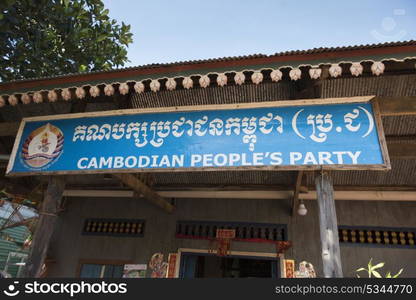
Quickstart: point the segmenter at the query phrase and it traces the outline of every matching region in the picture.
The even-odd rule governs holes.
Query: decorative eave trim
[[[338,52],[323,53],[312,55],[275,56],[256,58],[252,60],[223,61],[207,64],[210,68],[195,69],[195,65],[178,65],[167,68],[164,73],[160,73],[161,69],[157,68],[93,74],[96,80],[84,80],[92,74],[78,75],[79,82],[66,83],[67,77],[45,80],[55,84],[40,88],[40,81],[5,83],[0,85],[0,107],[7,105],[15,106],[19,103],[28,104],[32,102],[39,103],[46,101],[53,102],[59,100],[84,99],[87,95],[94,97],[101,95],[111,96],[117,93],[124,95],[133,90],[138,93],[147,92],[159,92],[162,87],[168,91],[175,90],[178,86],[187,89],[196,88],[206,88],[211,85],[221,87],[227,84],[227,78],[233,78],[235,84],[239,85],[249,82],[260,84],[266,79],[270,79],[274,82],[282,81],[282,69],[289,70],[289,78],[294,81],[306,77],[317,80],[321,77],[323,67],[328,67],[330,77],[335,78],[349,73],[353,76],[360,76],[363,72],[362,63],[370,62],[373,75],[378,76],[385,72],[385,62],[389,61],[400,62],[416,58],[415,46],[411,46],[413,53],[403,53],[398,51],[399,48],[390,48],[390,55],[380,54],[363,56],[363,51],[356,50],[348,52],[349,57],[340,57]],[[350,64],[349,69],[345,68],[345,64]],[[16,88],[25,84],[25,88]],[[98,87],[104,85],[104,90]],[[392,49],[397,53],[392,54]],[[145,84],[150,88],[146,89]]]

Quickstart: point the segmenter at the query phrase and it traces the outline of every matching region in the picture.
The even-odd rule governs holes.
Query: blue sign
[[[343,104],[248,108],[174,112],[141,113],[137,110],[116,115],[107,112],[99,116],[74,117],[70,115],[42,120],[38,118],[27,119],[23,121],[7,173],[11,174],[42,173],[77,173],[114,171],[128,169],[179,169],[238,168],[247,167],[271,169],[283,168],[288,169],[331,167],[351,168],[368,165],[385,165],[379,138],[377,124],[371,103],[349,103]]]

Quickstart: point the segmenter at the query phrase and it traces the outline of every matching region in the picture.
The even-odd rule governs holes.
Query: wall
[[[416,227],[416,220],[414,216],[416,212],[416,202],[360,201],[336,201],[338,225],[369,226],[398,227]],[[387,271],[396,272],[401,268],[405,268],[402,277],[416,277],[416,249],[383,248],[360,246],[349,246],[341,245],[341,257],[344,277],[356,277],[355,270],[361,267],[366,267],[370,259],[373,258],[373,262],[385,262],[385,266],[383,276]],[[316,201],[307,201],[308,215],[304,217],[297,216],[291,224],[292,238],[296,242],[296,246],[288,253],[292,255],[296,261],[302,260],[306,260],[311,262],[318,267],[318,274],[322,274],[322,263],[320,249],[318,211]]]
[[[286,257],[295,259],[297,263],[303,260],[311,261],[315,266],[318,274],[322,276],[319,229],[316,201],[307,201],[308,214],[304,217],[290,217],[290,200],[248,200],[226,199],[176,199],[177,209],[174,214],[170,215],[142,199],[80,198],[68,198],[66,210],[62,214],[55,232],[49,253],[49,257],[57,261],[50,266],[49,277],[76,277],[80,259],[93,260],[121,260],[133,263],[147,263],[153,253],[162,252],[166,255],[180,248],[191,248],[208,249],[209,241],[178,239],[174,238],[176,220],[199,220],[240,221],[288,224],[289,238],[295,245],[286,253]],[[339,225],[348,225],[416,227],[416,219],[411,217],[416,214],[416,203],[398,202],[336,201]],[[416,249],[399,249],[341,246],[341,252],[344,275],[350,277],[356,276],[354,270],[367,264],[372,256],[375,262],[386,261],[386,270],[396,271],[402,267],[406,267],[403,276],[416,277]],[[137,218],[146,220],[145,236],[141,238],[86,236],[81,235],[84,219],[93,217],[106,218]],[[231,250],[241,251],[275,252],[274,245],[234,242]]]

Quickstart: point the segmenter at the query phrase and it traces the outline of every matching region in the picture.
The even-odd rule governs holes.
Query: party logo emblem
[[[63,134],[60,129],[49,123],[33,131],[27,138],[24,143],[22,147],[22,157],[25,164],[30,167],[36,169],[40,169],[46,166],[57,159],[63,151],[64,138]]]

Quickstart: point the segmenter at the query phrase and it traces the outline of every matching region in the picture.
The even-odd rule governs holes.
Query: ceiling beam
[[[113,176],[117,178],[127,186],[131,188],[138,195],[142,195],[146,200],[170,213],[174,211],[175,207],[171,204],[162,196],[154,191],[142,181],[138,178],[132,174],[122,173],[124,174],[113,174]]]
[[[389,116],[410,115],[416,115],[416,96],[409,96],[405,97],[401,96],[402,97],[377,97],[380,109],[381,116]]]
[[[373,201],[416,201],[416,191],[334,191],[334,196],[335,200],[350,200]],[[305,194],[300,194],[300,199],[307,200],[316,200],[316,191],[311,191]]]
[[[290,187],[290,185],[281,186],[269,185],[241,185],[227,186],[205,185],[187,185],[153,186],[153,190],[157,193],[164,192],[186,191],[203,192],[208,191],[212,192],[217,191],[289,191],[295,189]],[[92,193],[94,191],[98,194],[102,195],[102,197],[106,197],[105,193],[109,190],[116,191],[120,197],[132,197],[134,192],[130,189],[119,189],[119,187],[114,188],[111,186],[106,186],[103,190],[103,186],[85,185],[67,185],[68,196],[82,196],[84,188]],[[409,185],[367,185],[363,186],[355,185],[336,185],[333,190],[340,191],[348,190],[353,191],[416,191],[416,185],[413,186]],[[306,193],[310,190],[313,191],[316,187],[313,185],[308,187],[301,184],[300,189],[300,193]]]
[[[156,193],[161,197],[172,198],[211,199],[260,199],[285,200],[292,199],[293,195],[293,190],[279,191],[262,190],[242,191],[208,191],[161,191]],[[335,200],[349,200],[372,201],[416,201],[416,190],[412,191],[378,191],[370,190],[366,191],[346,190],[343,191],[335,190],[334,193]],[[133,197],[134,193],[133,191],[108,190],[65,190],[64,196],[73,197],[93,197],[128,198]],[[316,200],[316,191],[307,191],[309,192],[299,194],[299,199],[306,200]]]
[[[403,143],[391,142],[387,142],[387,146],[389,155],[390,158],[409,159],[416,159],[416,143]]]
[[[238,191],[244,192],[245,191],[293,191],[294,187],[292,188],[288,185],[283,186],[265,185],[218,186],[212,185],[198,185],[192,186],[188,185],[184,186],[179,185],[173,186],[154,186],[153,189],[156,193],[167,192],[185,192],[189,191],[194,192],[216,192],[229,191],[233,192]],[[97,194],[101,197],[114,197],[112,196],[106,196],[107,191],[115,192],[120,197],[132,197],[134,192],[130,189],[111,189],[111,187],[103,188],[103,186],[71,186],[67,185],[67,189],[65,190],[66,196],[80,197],[84,194],[83,190],[87,190],[88,193]],[[357,185],[334,185],[334,191],[412,191],[416,192],[416,185],[412,186],[408,185],[365,185],[361,186]],[[306,192],[315,190],[314,186],[308,187],[301,185],[299,190],[301,194]]]

